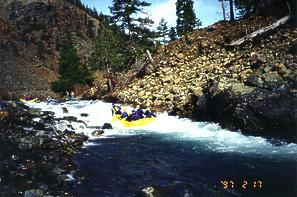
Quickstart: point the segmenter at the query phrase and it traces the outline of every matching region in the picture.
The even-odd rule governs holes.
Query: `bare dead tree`
[[[224,22],[226,19],[226,4],[225,0],[221,0],[221,2],[220,0],[221,4],[223,16]]]

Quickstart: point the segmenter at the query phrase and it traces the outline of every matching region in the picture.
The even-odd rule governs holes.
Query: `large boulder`
[[[233,130],[237,130],[239,129],[246,134],[285,138],[291,141],[296,141],[297,117],[297,95],[290,91],[287,86],[283,85],[277,89],[272,90],[248,86],[239,83],[235,83],[228,88],[221,90],[216,89],[214,85],[207,90],[204,95],[196,98],[195,109],[193,115],[197,120],[210,120],[220,123],[224,127]]]

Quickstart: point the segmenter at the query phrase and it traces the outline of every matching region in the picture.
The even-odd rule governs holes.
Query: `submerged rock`
[[[161,197],[161,196],[157,190],[153,187],[146,187],[144,188],[136,194],[136,197]]]

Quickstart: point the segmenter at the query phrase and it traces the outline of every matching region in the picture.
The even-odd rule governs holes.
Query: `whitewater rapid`
[[[83,122],[72,122],[70,123],[73,129],[77,132],[83,132],[91,138],[95,138],[91,134],[95,129],[97,127],[101,126],[105,123],[111,123],[114,129],[110,130],[105,130],[104,134],[101,138],[109,138],[126,135],[143,135],[157,134],[164,135],[171,140],[195,141],[198,145],[203,145],[212,151],[217,152],[229,152],[243,154],[252,154],[266,156],[288,157],[297,159],[297,144],[280,141],[273,143],[266,139],[261,137],[247,136],[243,135],[239,132],[233,132],[223,129],[217,124],[205,122],[194,122],[188,119],[181,119],[177,117],[166,114],[167,113],[157,114],[157,120],[149,125],[141,127],[127,128],[123,127],[120,123],[112,123],[111,103],[105,103],[101,101],[68,101],[70,102],[58,103],[48,103],[44,102],[36,103],[26,103],[29,107],[42,109],[40,111],[50,111],[54,112],[56,118],[62,118],[66,116],[73,116],[82,121]],[[58,129],[62,130],[69,127],[69,121],[60,121],[54,126]],[[67,108],[68,113],[63,113],[63,108]],[[86,146],[95,145],[91,143],[87,143]],[[85,118],[82,114],[89,114]]]

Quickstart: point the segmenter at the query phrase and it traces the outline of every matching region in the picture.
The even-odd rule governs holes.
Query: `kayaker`
[[[139,119],[144,118],[144,113],[142,109],[137,109],[136,113],[137,115],[138,120]]]
[[[27,94],[25,96],[25,100],[28,101],[34,99],[32,97]]]
[[[112,104],[112,115],[116,114],[121,115],[122,114],[121,109],[121,107],[114,104]]]
[[[152,112],[151,112],[148,110],[147,109],[144,113],[145,117],[147,118],[156,117],[156,115]]]
[[[129,116],[127,112],[123,111],[125,112],[122,112],[121,117],[121,119],[126,118]]]
[[[135,121],[139,119],[135,110],[132,110],[132,113],[125,119],[128,121]]]

